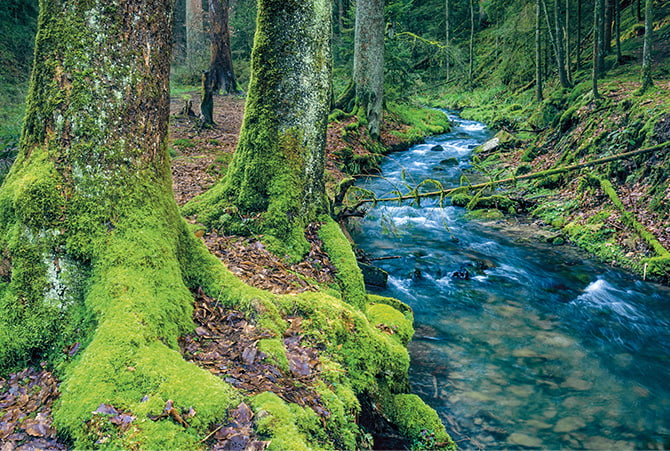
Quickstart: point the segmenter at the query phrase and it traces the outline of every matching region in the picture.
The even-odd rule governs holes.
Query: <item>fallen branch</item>
[[[423,193],[412,192],[404,195],[387,198],[375,199],[363,199],[358,201],[357,207],[367,203],[390,202],[432,197],[448,197],[452,195],[456,192],[465,189],[480,189],[493,186],[525,180],[530,180],[568,172],[583,168],[594,166],[651,152],[659,150],[666,150],[670,149],[670,140],[666,142],[650,147],[599,159],[588,162],[576,164],[518,176],[472,185],[464,185],[453,188]]]

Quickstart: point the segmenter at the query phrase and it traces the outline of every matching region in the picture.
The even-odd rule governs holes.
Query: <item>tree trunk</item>
[[[595,40],[597,35],[598,46],[598,52],[597,56],[598,60],[598,77],[602,76],[605,70],[605,1],[607,0],[595,0],[600,5],[595,9],[599,12],[598,23],[598,32],[593,34]]]
[[[186,61],[186,0],[175,0],[174,9],[173,56],[173,62],[178,65],[183,65]]]
[[[186,0],[186,59],[189,70],[194,73],[204,70],[206,66],[208,46],[206,40],[206,35],[204,29],[204,13],[202,9],[202,0]]]
[[[559,9],[558,0],[554,0],[554,20],[555,34],[552,30],[552,24],[549,17],[545,0],[542,0],[550,39],[554,53],[554,58],[560,82],[562,87],[567,88],[571,86],[567,76],[564,64],[564,57],[562,37],[561,27],[559,17],[558,9]]]
[[[98,438],[88,422],[102,402],[113,405],[135,418],[146,417],[148,404],[140,401],[146,395],[155,410],[172,398],[181,406],[192,406],[203,417],[195,429],[204,435],[209,423],[222,416],[235,399],[227,384],[181,359],[177,344],[178,336],[192,329],[192,297],[185,283],[186,251],[199,247],[179,213],[172,192],[169,154],[167,148],[170,50],[172,42],[171,0],[96,0],[73,2],[66,0],[42,0],[34,64],[19,155],[0,191],[0,250],[11,271],[0,283],[0,372],[44,359],[65,365],[62,349],[81,344],[82,349],[67,369],[61,388],[62,395],[54,414],[59,433],[72,436],[76,448],[91,449]],[[109,440],[107,447],[168,447],[168,439],[185,447],[197,447],[195,437],[176,424],[135,421],[127,437]]]
[[[307,2],[288,2],[281,0],[261,0],[258,4],[257,28],[251,64],[252,75],[246,100],[245,115],[238,146],[225,178],[213,189],[199,198],[184,211],[200,213],[199,221],[220,228],[220,214],[232,205],[243,216],[261,215],[253,225],[246,224],[244,228],[255,227],[254,232],[266,234],[266,239],[282,247],[282,251],[296,257],[306,251],[307,245],[304,236],[304,229],[307,223],[316,219],[317,215],[326,211],[323,175],[325,162],[325,143],[327,119],[330,104],[331,58],[330,41],[332,12],[328,0],[315,0]],[[215,215],[209,219],[204,211],[213,211]]]
[[[446,70],[446,82],[448,83],[450,80],[450,63],[451,65],[450,56],[450,4],[449,0],[445,0],[445,48]]]
[[[602,53],[602,20],[603,0],[595,0],[594,13],[593,38],[593,50],[592,57],[593,55],[592,82],[592,91],[594,99],[600,99],[601,97],[598,91],[598,82],[601,72],[601,68],[600,64],[601,60],[600,56]]]
[[[210,62],[208,75],[211,79],[212,88],[215,93],[221,90],[225,93],[232,93],[237,92],[237,84],[234,72],[230,43],[229,20],[229,0],[209,0],[210,28]]]
[[[570,37],[572,32],[571,21],[571,16],[570,12],[571,8],[570,0],[565,0],[565,23],[563,29],[563,37],[565,45],[565,56],[564,65],[568,81],[571,85],[573,81],[572,78],[571,53]]]
[[[603,51],[605,55],[610,54],[612,49],[611,46],[612,36],[612,32],[614,16],[614,0],[605,0],[604,19],[604,23],[603,28],[604,32],[603,39]]]
[[[622,64],[623,60],[621,46],[621,0],[614,0],[615,4],[615,37],[617,60],[617,64]]]
[[[645,5],[645,30],[643,52],[643,60],[641,74],[641,82],[642,84],[640,92],[644,92],[653,85],[652,75],[651,71],[652,61],[653,37],[653,0],[646,0]]]
[[[536,100],[540,103],[543,99],[543,88],[542,69],[541,46],[541,26],[542,22],[541,17],[541,0],[536,0],[536,19],[535,42],[536,88]]]
[[[582,35],[582,0],[577,0],[577,31],[576,54],[576,59],[575,70],[578,71],[581,69],[581,65]]]
[[[470,28],[469,51],[469,57],[468,80],[468,87],[471,91],[474,86],[474,44],[475,22],[474,0],[470,0],[469,4],[470,8]]]
[[[385,28],[384,13],[384,0],[357,0],[356,7],[354,57],[353,76],[355,85],[356,99],[359,111],[359,117],[364,115],[364,120],[367,120],[369,133],[375,139],[379,138],[383,109],[384,69],[384,32]]]

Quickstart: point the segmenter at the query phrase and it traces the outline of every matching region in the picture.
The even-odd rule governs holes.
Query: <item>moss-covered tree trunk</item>
[[[221,90],[225,93],[232,93],[237,91],[237,84],[234,72],[230,42],[229,19],[229,6],[230,0],[209,0],[210,30],[210,55],[209,76],[213,81],[213,89],[216,91]]]
[[[355,88],[356,102],[359,108],[359,116],[365,115],[370,135],[375,138],[379,137],[383,110],[384,68],[384,32],[385,28],[384,13],[384,0],[358,0],[356,4],[354,55],[353,77]]]
[[[52,362],[63,378],[62,397],[54,418],[60,431],[71,435],[79,448],[90,448],[106,427],[108,447],[194,447],[198,436],[169,421],[149,422],[146,413],[160,414],[169,398],[179,407],[194,407],[199,413],[192,430],[202,432],[214,418],[220,418],[234,398],[226,384],[183,360],[177,348],[177,336],[192,329],[192,297],[184,281],[188,263],[184,254],[194,240],[179,214],[172,192],[167,143],[169,76],[172,17],[171,0],[42,0],[26,119],[18,158],[0,190],[0,250],[4,267],[0,284],[0,364],[5,372],[42,359]],[[124,435],[104,419],[96,426],[88,421],[102,403],[110,404],[134,418],[122,442],[114,442],[114,437]]]
[[[331,13],[330,2],[326,0],[296,1],[265,0],[258,3],[257,29],[251,64],[252,71],[239,143],[225,178],[218,185],[185,209],[187,213],[200,213],[198,220],[219,229],[231,226],[241,217],[256,219],[252,224],[247,220],[236,232],[252,231],[266,234],[266,240],[283,247],[290,255],[297,256],[308,250],[303,234],[305,226],[326,210],[323,175],[325,162],[325,137],[330,97],[331,69]]]

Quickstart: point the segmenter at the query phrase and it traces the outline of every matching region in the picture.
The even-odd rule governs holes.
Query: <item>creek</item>
[[[378,261],[377,266],[389,272],[389,284],[376,293],[401,299],[414,309],[416,334],[410,345],[412,391],[437,410],[450,433],[461,449],[667,449],[670,445],[670,288],[638,280],[628,273],[598,262],[570,245],[554,246],[545,239],[547,231],[518,219],[484,222],[469,219],[464,209],[446,204],[442,209],[435,200],[423,200],[420,207],[406,203],[375,206],[352,234],[357,245],[374,257],[399,257]],[[380,198],[403,184],[433,178],[447,187],[459,186],[463,172],[471,169],[472,150],[492,136],[490,131],[483,125],[448,113],[454,127],[450,133],[429,138],[425,143],[387,156],[382,166],[383,177],[367,177],[357,185],[373,191]]]

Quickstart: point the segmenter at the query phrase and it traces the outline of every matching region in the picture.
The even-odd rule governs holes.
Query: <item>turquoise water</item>
[[[401,257],[377,263],[390,274],[388,287],[380,293],[401,299],[414,309],[417,333],[410,347],[412,359],[410,378],[413,390],[438,411],[452,436],[462,449],[666,449],[670,447],[670,288],[638,280],[624,272],[598,263],[572,246],[551,246],[544,238],[547,232],[530,224],[482,223],[466,220],[464,209],[448,206],[442,209],[432,201],[424,201],[420,208],[409,205],[381,205],[370,212],[354,237],[359,246],[375,257]],[[455,127],[451,133],[434,137],[406,152],[392,154],[382,166],[383,178],[371,177],[358,183],[382,196],[403,183],[433,178],[448,186],[457,186],[464,172],[470,168],[471,150],[491,136],[484,125],[450,115]],[[470,278],[460,279],[452,275],[466,271]]]

